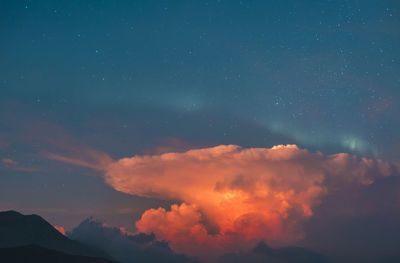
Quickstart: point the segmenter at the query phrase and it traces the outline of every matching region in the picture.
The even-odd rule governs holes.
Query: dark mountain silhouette
[[[283,261],[300,263],[302,262],[306,263],[317,262],[327,262],[325,263],[332,262],[328,258],[318,253],[304,248],[298,247],[285,247],[277,249],[273,249],[263,242],[260,242],[253,251],[256,253],[267,255],[272,258],[279,258],[285,260]]]
[[[264,262],[272,263],[333,263],[330,259],[325,256],[310,250],[304,248],[296,247],[287,247],[276,249],[270,247],[266,244],[264,242],[260,242],[250,253],[238,253],[226,254],[221,257],[219,263],[266,263]]]
[[[84,256],[98,257],[112,259],[106,253],[100,250],[93,248],[70,239],[59,232],[50,224],[38,215],[23,215],[14,211],[8,211],[4,212],[0,212],[0,248],[10,248],[30,245],[34,245],[63,252],[68,254]]]
[[[91,257],[84,256],[80,256],[68,254],[54,250],[40,247],[35,245],[30,245],[26,246],[17,247],[9,248],[0,248],[0,262],[15,263],[37,262],[44,263],[72,263],[70,262],[79,263],[111,263],[115,262],[106,259]]]
[[[167,242],[157,241],[154,234],[146,234],[142,233],[136,234],[130,234],[124,233],[118,228],[105,225],[99,221],[97,221],[92,218],[88,218],[82,222],[79,226],[74,229],[69,233],[69,237],[83,243],[100,249],[106,252],[120,262],[127,263],[137,262],[140,263],[156,263],[160,262],[165,263],[200,263],[197,259],[180,254],[175,253],[169,246]]]

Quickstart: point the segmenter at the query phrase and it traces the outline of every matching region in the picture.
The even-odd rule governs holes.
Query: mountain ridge
[[[0,211],[0,248],[8,248],[35,245],[44,248],[55,250],[73,255],[96,257],[111,259],[109,255],[99,249],[93,248],[74,240],[72,240],[62,234],[57,230],[53,226],[40,216],[35,214],[29,215],[24,215],[14,210]]]

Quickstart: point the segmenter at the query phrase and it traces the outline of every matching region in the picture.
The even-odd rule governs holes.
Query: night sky
[[[366,246],[376,255],[389,255],[400,236],[400,112],[400,2],[396,0],[252,1],[162,1],[0,0],[0,209],[39,214],[53,224],[71,231],[84,219],[91,216],[109,225],[135,231],[154,232],[157,238],[167,240],[174,251],[200,257],[215,247],[224,247],[215,253],[238,252],[220,240],[199,251],[194,251],[145,221],[145,215],[162,211],[153,209],[163,207],[167,214],[173,204],[181,205],[178,209],[194,209],[211,222],[204,225],[211,236],[224,230],[225,223],[213,221],[217,207],[223,206],[212,193],[222,193],[237,204],[257,203],[246,216],[259,209],[278,214],[286,230],[265,232],[265,236],[253,236],[234,223],[235,229],[250,239],[262,240],[275,246],[299,245],[332,255],[354,256],[341,240],[351,240],[355,253],[363,254]],[[258,193],[260,184],[274,194],[266,203],[282,202],[265,209]],[[274,217],[261,213],[260,228],[277,224]],[[340,234],[334,222],[346,223],[345,231]],[[274,175],[265,180],[263,170]],[[246,193],[246,201],[235,199]],[[363,226],[372,230],[364,235]],[[167,221],[171,228],[179,223]]]

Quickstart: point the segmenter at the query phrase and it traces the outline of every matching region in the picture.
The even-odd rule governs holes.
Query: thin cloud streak
[[[2,160],[1,158],[2,165],[4,168],[15,171],[28,172],[33,172],[39,170],[38,168],[32,167],[28,167],[20,166],[18,162],[10,158],[3,158]]]
[[[100,171],[106,171],[107,167],[114,161],[109,155],[103,152],[92,149],[88,147],[78,146],[73,147],[69,145],[68,150],[68,155],[64,154],[60,154],[49,152],[45,152],[41,154],[48,159],[62,162],[70,164],[77,166],[89,168]]]

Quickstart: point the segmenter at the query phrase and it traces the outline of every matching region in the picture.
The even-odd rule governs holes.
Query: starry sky
[[[133,195],[110,187],[90,164],[70,165],[81,157],[98,160],[102,155],[115,160],[136,155],[155,154],[231,144],[247,147],[267,148],[281,144],[295,144],[310,151],[326,154],[345,153],[398,163],[400,148],[400,3],[396,0],[250,1],[159,1],[1,0],[0,8],[0,209],[13,209],[26,213],[40,213],[51,222],[71,229],[85,218],[92,215],[112,225],[123,226],[133,231],[133,223],[147,209],[160,206],[168,208],[172,201]]]

